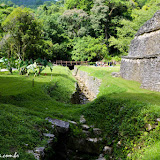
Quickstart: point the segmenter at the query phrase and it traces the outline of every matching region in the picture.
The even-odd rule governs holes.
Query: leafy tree
[[[72,59],[78,61],[91,61],[102,60],[104,56],[106,56],[108,54],[108,50],[106,46],[103,42],[103,38],[102,37],[98,38],[97,39],[90,36],[85,37],[76,39],[75,44],[73,48],[72,55]]]
[[[95,0],[93,8],[91,10],[91,14],[90,19],[91,17],[91,23],[93,28],[97,34],[97,36],[103,34],[101,33],[105,33],[105,38],[108,39],[107,27],[109,10],[109,7],[105,5],[105,0]]]
[[[127,55],[128,53],[129,46],[131,42],[131,41],[134,37],[134,36],[138,30],[147,20],[151,18],[158,9],[157,2],[151,1],[153,2],[148,3],[148,4],[143,6],[142,9],[133,9],[132,12],[131,16],[133,20],[122,19],[118,22],[120,23],[122,27],[118,27],[116,28],[117,32],[117,35],[115,36],[111,36],[109,40],[109,45],[117,49],[121,55]]]
[[[72,1],[74,0],[66,0],[65,3],[65,7],[68,9],[75,9],[73,8],[81,9],[89,13],[89,12],[93,5],[93,0],[79,0],[81,1],[77,0]]]
[[[70,38],[77,37],[81,37],[86,35],[88,30],[87,31],[88,26],[88,22],[89,18],[88,14],[84,11],[80,9],[74,9],[70,10],[66,10],[60,18],[60,22],[63,24],[64,28],[67,32],[67,33]]]
[[[52,59],[57,59],[62,60],[60,59],[65,60],[71,60],[71,55],[70,51],[72,47],[72,42],[68,41],[70,42],[64,42],[60,44],[56,43],[53,45],[53,48]]]
[[[71,56],[70,56],[69,52],[71,48],[70,42],[69,38],[62,25],[61,21],[58,20],[62,10],[61,7],[56,4],[52,4],[52,5],[47,7],[47,11],[43,11],[43,7],[44,5],[39,7],[37,11],[38,16],[43,22],[44,39],[45,39],[42,49],[45,54],[44,56],[48,59],[61,59],[70,60]]]
[[[62,27],[58,22],[57,19],[59,14],[54,14],[52,15],[46,15],[42,17],[44,23],[43,27],[45,39],[50,40],[51,40],[53,44],[56,43],[60,43],[64,41],[65,39],[66,41],[66,36]]]
[[[7,6],[9,5],[1,4],[0,7],[0,40],[3,36],[3,32],[4,32],[1,23],[2,25],[2,23],[6,18],[13,10],[15,8],[11,7]]]
[[[125,12],[127,11],[129,4],[129,3],[123,0],[122,1],[116,0],[112,0],[108,1],[104,0],[95,0],[93,8],[91,10],[91,16],[90,14],[91,22],[92,26],[95,31],[97,37],[101,35],[103,35],[106,40],[108,40],[109,36],[109,35],[113,35],[116,34],[114,29],[118,24],[119,17],[124,16],[125,16]]]
[[[15,52],[20,59],[25,58],[26,54],[26,52],[32,52],[32,50],[37,44],[41,38],[42,31],[41,28],[41,24],[34,16],[34,15],[29,9],[25,8],[23,9],[19,7],[19,8],[14,9],[12,13],[8,16],[2,24],[2,26],[5,32],[10,35],[11,38],[14,45],[13,44],[13,48]]]

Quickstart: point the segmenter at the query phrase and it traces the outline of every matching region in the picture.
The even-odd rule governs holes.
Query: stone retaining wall
[[[147,89],[153,90],[156,91],[160,91],[160,55],[154,55],[156,56],[140,58],[141,57],[123,57],[122,59],[120,72],[123,79],[124,78],[130,80],[132,80],[137,81],[141,83],[141,87]]]
[[[90,99],[95,99],[97,96],[99,92],[99,88],[101,83],[101,80],[95,77],[91,76],[89,76],[89,73],[79,70],[75,65],[74,68],[73,75],[75,75],[77,79],[83,83],[86,87],[87,91],[88,89],[89,94],[92,98]]]

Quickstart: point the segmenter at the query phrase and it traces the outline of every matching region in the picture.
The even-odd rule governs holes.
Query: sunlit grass
[[[24,75],[19,75],[16,70],[11,76],[8,72],[1,72],[0,75],[0,148],[0,154],[10,154],[16,152],[20,154],[20,160],[25,160],[34,159],[32,155],[27,154],[25,150],[32,149],[37,146],[41,146],[45,143],[45,139],[41,140],[42,135],[41,134],[47,130],[51,131],[50,125],[45,120],[46,117],[58,118],[58,119],[79,121],[80,115],[84,115],[87,121],[87,124],[93,124],[97,127],[101,128],[103,132],[103,138],[106,145],[111,145],[113,140],[115,144],[114,151],[114,157],[118,159],[119,158],[126,159],[128,152],[132,153],[134,159],[144,159],[150,157],[151,160],[160,156],[158,147],[159,143],[159,137],[160,127],[156,130],[149,133],[146,137],[142,135],[145,130],[144,125],[151,122],[153,123],[156,118],[160,117],[160,93],[147,90],[140,88],[140,83],[134,81],[130,81],[119,78],[113,78],[110,73],[119,71],[119,66],[113,67],[76,66],[80,69],[88,72],[90,76],[94,76],[102,80],[99,93],[96,100],[85,105],[74,105],[70,103],[70,98],[75,89],[75,81],[70,70],[67,68],[58,66],[53,68],[53,72],[50,72],[49,68],[47,68],[42,72],[40,76],[34,77],[33,73],[28,76]],[[121,139],[123,143],[121,148],[117,148],[116,144]],[[135,148],[140,143],[142,147],[140,151]]]

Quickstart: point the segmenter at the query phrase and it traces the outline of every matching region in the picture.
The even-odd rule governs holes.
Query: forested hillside
[[[54,3],[49,1],[48,1],[41,5],[42,1],[40,0],[30,0],[26,1],[22,0],[21,1],[13,0],[13,2],[19,5],[36,5],[40,6],[33,10],[29,8],[18,8],[18,6],[4,0],[0,0],[3,1],[0,8],[0,42],[1,40],[0,47],[1,47],[0,56],[13,57],[22,59],[35,59],[39,57],[54,60],[54,59],[73,60],[88,60],[86,61],[109,60],[113,59],[118,60],[123,55],[127,55],[130,43],[138,29],[142,26],[144,22],[151,18],[156,11],[160,8],[160,0],[107,0],[61,0]]]

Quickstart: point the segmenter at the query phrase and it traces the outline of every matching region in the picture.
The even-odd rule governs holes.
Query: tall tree
[[[153,0],[145,4],[141,9],[139,8],[132,9],[131,15],[132,19],[131,20],[124,18],[122,18],[119,22],[121,26],[122,27],[116,27],[117,34],[113,36],[110,37],[109,42],[109,46],[114,48],[117,49],[120,55],[127,55],[128,53],[129,46],[131,41],[138,30],[148,19],[150,19],[159,8],[158,3],[159,5],[160,0]]]
[[[108,55],[108,50],[106,46],[103,42],[103,37],[95,38],[94,38],[90,36],[85,37],[85,36],[82,38],[75,38],[74,45],[72,53],[72,59],[76,60],[77,61],[94,61],[101,60],[106,56]]]
[[[79,37],[85,36],[87,34],[88,28],[89,17],[87,13],[84,11],[80,9],[75,9],[77,8],[70,10],[66,10],[63,14],[62,16],[61,14],[60,20],[63,25],[65,30],[67,30],[67,33],[70,38]]]
[[[92,26],[95,31],[97,35],[98,36],[104,33],[105,38],[108,39],[108,35],[107,30],[108,20],[109,8],[107,5],[106,7],[105,0],[95,0],[94,3],[94,5],[92,9],[91,10],[91,14],[90,19],[91,17],[91,22]]]
[[[41,28],[41,24],[34,16],[34,15],[29,9],[25,8],[23,9],[19,7],[19,8],[14,9],[12,13],[8,16],[2,24],[2,26],[7,35],[8,33],[12,39],[14,43],[13,47],[15,51],[15,52],[20,59],[25,58],[27,52],[33,52],[33,48],[37,45],[38,42],[41,38],[42,31]]]

